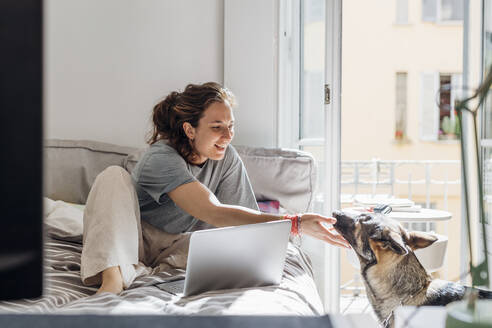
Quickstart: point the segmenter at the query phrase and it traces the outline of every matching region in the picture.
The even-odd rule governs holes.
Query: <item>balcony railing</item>
[[[460,185],[460,160],[387,160],[373,159],[371,160],[360,160],[342,161],[341,168],[342,202],[350,202],[356,195],[363,194],[369,194],[373,196],[380,194],[385,194],[389,196],[400,196],[404,195],[409,199],[413,199],[414,195],[425,196],[425,207],[431,208],[431,196],[434,194],[442,195],[443,203],[443,209],[447,211],[450,187],[454,185]],[[433,186],[441,186],[440,191],[433,193]]]

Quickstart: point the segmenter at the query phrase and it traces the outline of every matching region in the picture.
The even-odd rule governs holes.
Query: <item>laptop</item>
[[[284,265],[291,226],[291,220],[281,220],[263,223],[203,230],[194,232],[191,236],[185,276],[172,277],[162,283],[156,284],[158,288],[176,295],[189,296],[213,290],[253,287],[272,285],[278,285],[281,280]]]

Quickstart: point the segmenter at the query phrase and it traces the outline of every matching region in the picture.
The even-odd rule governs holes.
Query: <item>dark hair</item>
[[[147,144],[152,144],[160,140],[166,140],[186,161],[191,163],[196,154],[183,128],[183,123],[187,122],[196,128],[206,109],[212,104],[217,102],[224,103],[227,101],[231,107],[235,107],[235,97],[228,89],[215,82],[209,82],[202,84],[188,84],[183,92],[171,92],[165,99],[154,106],[152,116],[153,127],[147,140]]]

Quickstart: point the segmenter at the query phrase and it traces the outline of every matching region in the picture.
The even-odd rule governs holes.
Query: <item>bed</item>
[[[82,221],[84,204],[91,186],[97,174],[109,165],[119,165],[130,171],[144,150],[91,141],[49,140],[45,142],[44,222],[45,228],[44,266],[45,278],[43,297],[36,300],[0,301],[0,313],[111,314],[227,315],[299,315],[304,316],[323,315],[323,307],[314,282],[311,261],[301,248],[289,243],[281,285],[213,291],[190,297],[181,297],[170,294],[153,286],[164,278],[183,273],[176,268],[162,271],[150,270],[148,274],[141,277],[128,289],[117,295],[106,293],[95,295],[96,287],[83,286],[80,277],[80,259],[82,247]],[[250,176],[256,198],[260,201],[268,201],[267,205],[278,204],[281,212],[304,212],[312,207],[316,169],[315,162],[309,154],[295,150],[236,147]]]

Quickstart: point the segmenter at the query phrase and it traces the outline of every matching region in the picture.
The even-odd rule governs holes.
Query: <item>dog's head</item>
[[[348,242],[352,247],[358,256],[362,267],[369,262],[395,261],[413,251],[420,248],[425,248],[433,243],[438,239],[434,236],[427,233],[414,231],[410,232],[403,228],[399,222],[388,217],[382,214],[370,213],[361,214],[355,217],[352,217],[341,211],[335,211],[333,214],[337,221],[334,227]]]

